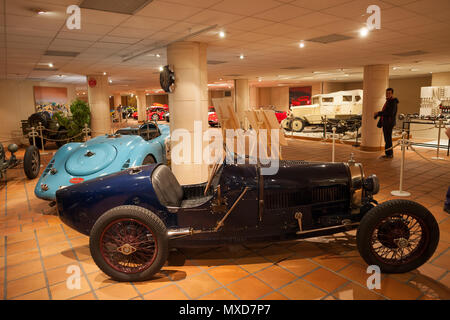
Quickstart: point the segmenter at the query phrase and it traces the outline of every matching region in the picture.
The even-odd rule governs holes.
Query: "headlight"
[[[378,177],[376,175],[372,175],[363,180],[363,186],[366,191],[369,192],[374,195],[378,193],[380,189],[380,186]]]

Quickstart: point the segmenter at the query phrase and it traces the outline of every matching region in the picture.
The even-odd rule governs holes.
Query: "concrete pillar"
[[[138,91],[136,92],[137,106],[138,118],[138,122],[143,122],[147,120],[146,117],[146,96],[145,91]]]
[[[167,47],[167,60],[169,65],[173,66],[176,78],[174,92],[169,94],[170,118],[171,137],[174,130],[181,129],[187,130],[190,134],[191,138],[191,159],[185,159],[188,163],[174,164],[174,153],[172,153],[172,170],[178,180],[183,185],[207,182],[208,178],[208,165],[203,163],[203,161],[194,161],[202,158],[202,154],[196,154],[194,147],[194,122],[197,121],[201,122],[202,133],[208,129],[207,115],[208,111],[207,61],[207,44],[196,42],[178,42],[172,44]],[[172,140],[171,150],[174,151],[174,148],[181,142],[181,138],[177,143]],[[200,142],[202,152],[204,143]]]
[[[108,80],[108,76],[98,75],[87,75],[88,87],[88,99],[91,112],[91,128],[93,137],[100,135],[107,134],[111,133],[111,122],[109,96]]]
[[[244,129],[248,129],[248,121],[245,116],[245,111],[249,110],[250,97],[248,79],[234,79],[235,97],[235,109],[242,128]]]
[[[384,141],[381,129],[377,128],[378,119],[374,120],[374,113],[381,110],[386,100],[385,95],[386,90],[389,86],[389,65],[372,65],[364,67],[363,100],[363,104],[362,125],[361,129],[362,133],[361,142],[361,150],[368,151],[377,151],[383,149]]]

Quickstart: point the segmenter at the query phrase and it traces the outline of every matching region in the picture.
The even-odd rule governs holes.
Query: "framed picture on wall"
[[[46,111],[51,113],[56,112],[62,112],[66,115],[69,111],[68,98],[68,93],[67,88],[63,87],[52,87],[34,86],[34,92],[35,106],[36,112]]]
[[[311,103],[312,86],[306,86],[304,87],[290,87],[289,90],[289,95],[290,107],[295,106],[306,105],[310,105]]]

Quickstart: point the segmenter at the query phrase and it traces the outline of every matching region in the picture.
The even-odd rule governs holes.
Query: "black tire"
[[[64,127],[59,127],[58,132],[56,139],[57,140],[67,139],[68,138],[68,134],[66,128]],[[66,144],[67,142],[67,140],[63,141],[56,141],[56,144],[58,148],[59,148]]]
[[[152,121],[159,121],[160,119],[159,115],[155,113],[155,114],[152,115],[151,118]]]
[[[28,179],[32,179],[36,178],[39,174],[40,170],[40,156],[39,149],[34,146],[30,146],[26,149],[25,153],[23,163],[24,161],[24,172]]]
[[[357,233],[357,246],[360,254],[367,264],[379,266],[381,271],[385,273],[404,273],[418,268],[430,259],[435,251],[439,241],[439,228],[436,220],[429,210],[418,203],[407,200],[390,200],[379,205],[371,209],[363,218],[360,223]],[[388,260],[389,254],[385,258],[376,253],[376,249],[380,249],[381,253],[391,252],[396,252],[400,249],[402,254],[400,259],[393,259],[394,255]],[[412,241],[418,244],[407,255],[403,256],[403,250],[399,244],[400,238],[407,241],[402,245],[409,247]],[[412,239],[411,229],[416,225],[420,226],[421,230],[420,240]],[[382,246],[375,248],[373,247],[372,241],[379,242]],[[404,222],[408,217],[415,220],[418,223]],[[401,213],[403,220],[399,219]]]
[[[159,217],[151,211],[141,207],[135,206],[120,206],[110,210],[105,213],[97,220],[92,229],[90,235],[90,252],[96,264],[102,271],[113,279],[119,281],[143,281],[149,279],[160,270],[166,261],[169,253],[167,230],[165,225]],[[155,244],[151,260],[145,268],[141,270],[131,270],[134,266],[126,267],[119,263],[113,267],[114,262],[109,261],[104,257],[108,256],[107,252],[103,254],[103,242],[105,245],[105,250],[107,250],[106,245],[113,247],[118,245],[116,237],[112,242],[105,242],[103,235],[108,233],[111,225],[124,224],[123,221],[135,225],[134,233],[126,234],[126,237],[132,234],[137,234],[136,228],[146,228],[145,240],[151,238]],[[119,250],[127,244],[125,244],[115,249],[110,255],[112,259],[121,259],[129,255],[130,257],[127,262],[135,263],[140,260],[145,259],[145,251],[152,250],[147,246],[139,250],[139,247],[127,255]],[[135,238],[142,247],[143,243],[142,238]],[[129,268],[127,273],[115,268]],[[126,232],[122,225],[120,232]],[[127,228],[132,227],[129,224]],[[151,240],[147,240],[143,242],[148,242]],[[139,233],[140,237],[143,234]]]
[[[42,141],[40,137],[35,137],[35,145],[37,148],[42,150]],[[33,145],[33,138],[29,138],[29,141],[30,145]],[[46,143],[46,142],[45,138],[44,141],[44,147]]]
[[[42,126],[44,126],[46,129],[48,126],[48,122],[49,122],[51,117],[50,116],[48,113],[49,112],[37,112],[33,114],[28,118],[28,121],[30,128],[34,126],[36,130],[38,129],[36,129],[40,122]]]
[[[147,155],[144,159],[142,163],[142,165],[147,165],[156,163],[156,161],[154,157],[152,156],[154,155]]]
[[[294,132],[302,132],[304,129],[306,124],[304,120],[299,118],[294,118],[291,123],[291,127]]]
[[[288,131],[292,131],[292,120],[287,118],[285,119],[283,119],[281,123],[282,128]]]

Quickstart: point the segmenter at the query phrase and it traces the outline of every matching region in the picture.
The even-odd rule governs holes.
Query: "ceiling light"
[[[410,70],[410,71],[415,72],[420,70],[418,69],[413,68],[411,69]]]
[[[224,31],[220,31],[219,33],[219,37],[221,38],[225,38],[226,35]]]
[[[241,60],[245,58],[245,57],[242,53],[239,57]]]
[[[362,37],[366,37],[369,33],[369,29],[365,27],[364,27],[360,29],[360,36]]]
[[[54,67],[53,63],[48,63],[48,65],[51,69],[52,68]]]
[[[110,78],[109,83],[112,83],[112,80]]]
[[[394,71],[398,69],[400,67],[394,67],[392,68]]]
[[[220,78],[218,79],[221,81],[224,79]]]
[[[261,77],[257,80],[260,82],[262,82],[262,78]]]
[[[104,72],[103,71],[103,75],[106,75],[108,73]]]
[[[305,46],[305,44],[302,40],[299,45],[300,48],[304,48]]]
[[[161,72],[165,69],[161,66],[159,68],[160,73]]]
[[[35,11],[38,15],[42,15],[48,13],[44,10],[40,9],[36,9]]]
[[[156,54],[156,57],[159,58],[161,57],[160,54]]]

